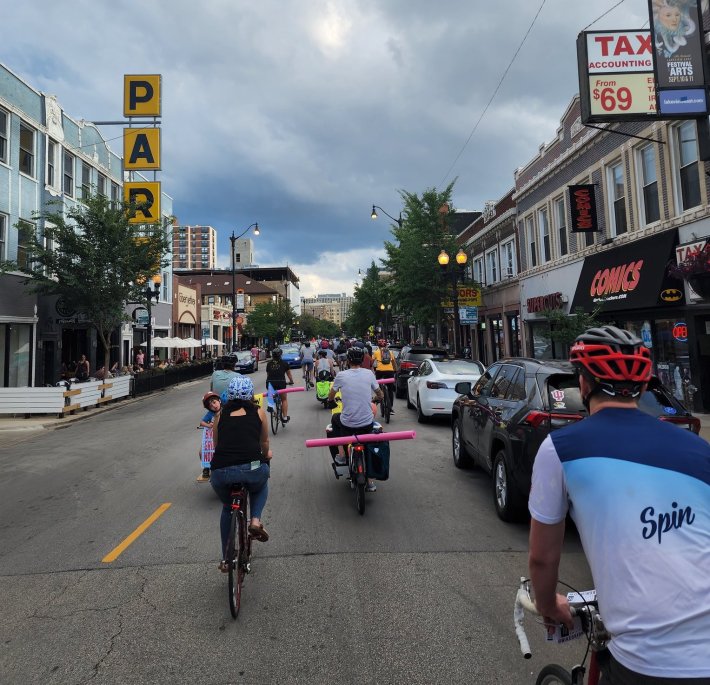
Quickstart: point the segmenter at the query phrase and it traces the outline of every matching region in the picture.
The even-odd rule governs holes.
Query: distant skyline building
[[[353,302],[354,298],[343,293],[338,294],[319,294],[315,297],[301,297],[301,313],[310,315],[318,318],[330,321],[340,326],[347,317]]]
[[[214,269],[216,265],[216,256],[217,230],[210,226],[191,226],[175,226],[173,230],[172,259],[174,269]]]
[[[254,256],[254,241],[250,238],[243,238],[235,241],[235,264],[236,268],[255,265]]]

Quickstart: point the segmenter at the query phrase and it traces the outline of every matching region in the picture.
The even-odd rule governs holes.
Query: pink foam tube
[[[378,384],[390,384],[395,382],[395,378],[383,378],[377,380]]]
[[[299,386],[298,387],[281,389],[274,392],[277,394],[285,394],[294,392],[298,392],[305,391],[305,387]],[[267,396],[267,392],[263,392],[254,395],[254,397],[263,397]]]
[[[327,438],[310,439],[305,441],[305,446],[310,448],[314,447],[333,446],[349,444],[355,442],[364,443],[413,439],[417,436],[415,431],[399,431],[397,432],[390,432],[375,434],[367,434],[356,436],[350,436]]]

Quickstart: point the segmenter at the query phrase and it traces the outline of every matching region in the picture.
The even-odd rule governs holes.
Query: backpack
[[[381,360],[383,364],[389,364],[391,360],[391,353],[389,349],[386,348],[381,351]]]

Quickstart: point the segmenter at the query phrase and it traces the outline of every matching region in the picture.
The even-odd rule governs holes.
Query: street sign
[[[149,320],[149,315],[147,309],[135,309],[135,320],[138,325],[147,325]]]
[[[157,74],[150,75],[124,75],[124,117],[161,117],[161,75]]]
[[[478,287],[467,285],[461,285],[457,287],[458,295],[458,303],[460,307],[476,307],[482,305],[481,291]],[[445,300],[440,304],[444,307],[453,307],[453,300]]]
[[[466,325],[473,325],[478,323],[478,307],[472,306],[474,307],[460,307],[459,312],[460,323]]]
[[[129,217],[129,223],[154,223],[160,221],[161,215],[161,182],[126,182],[123,187],[124,193],[124,201],[129,205],[136,205],[136,212],[134,216]]]
[[[245,297],[243,289],[237,289],[236,298],[236,305],[237,311],[243,311],[245,308]]]
[[[125,128],[123,138],[124,160],[124,170],[161,170],[161,128]]]

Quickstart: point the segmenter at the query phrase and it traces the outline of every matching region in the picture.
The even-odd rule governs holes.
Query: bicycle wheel
[[[387,389],[385,389],[384,399],[383,403],[383,407],[384,417],[387,424],[391,423],[390,422],[391,411],[392,407],[390,398]]]
[[[572,680],[571,675],[566,669],[559,665],[555,664],[547,664],[540,672],[536,681],[536,685],[572,685]]]
[[[365,484],[356,484],[356,501],[357,509],[360,515],[364,515],[365,509]]]
[[[227,545],[226,558],[228,565],[228,586],[230,613],[235,620],[239,614],[241,595],[241,584],[242,573],[240,567],[240,537],[239,539],[241,525],[237,523],[239,516],[238,511],[233,511],[231,519],[229,536]]]
[[[280,421],[281,409],[281,405],[279,401],[276,401],[272,411],[270,414],[270,420],[272,432],[275,436],[277,433]]]

